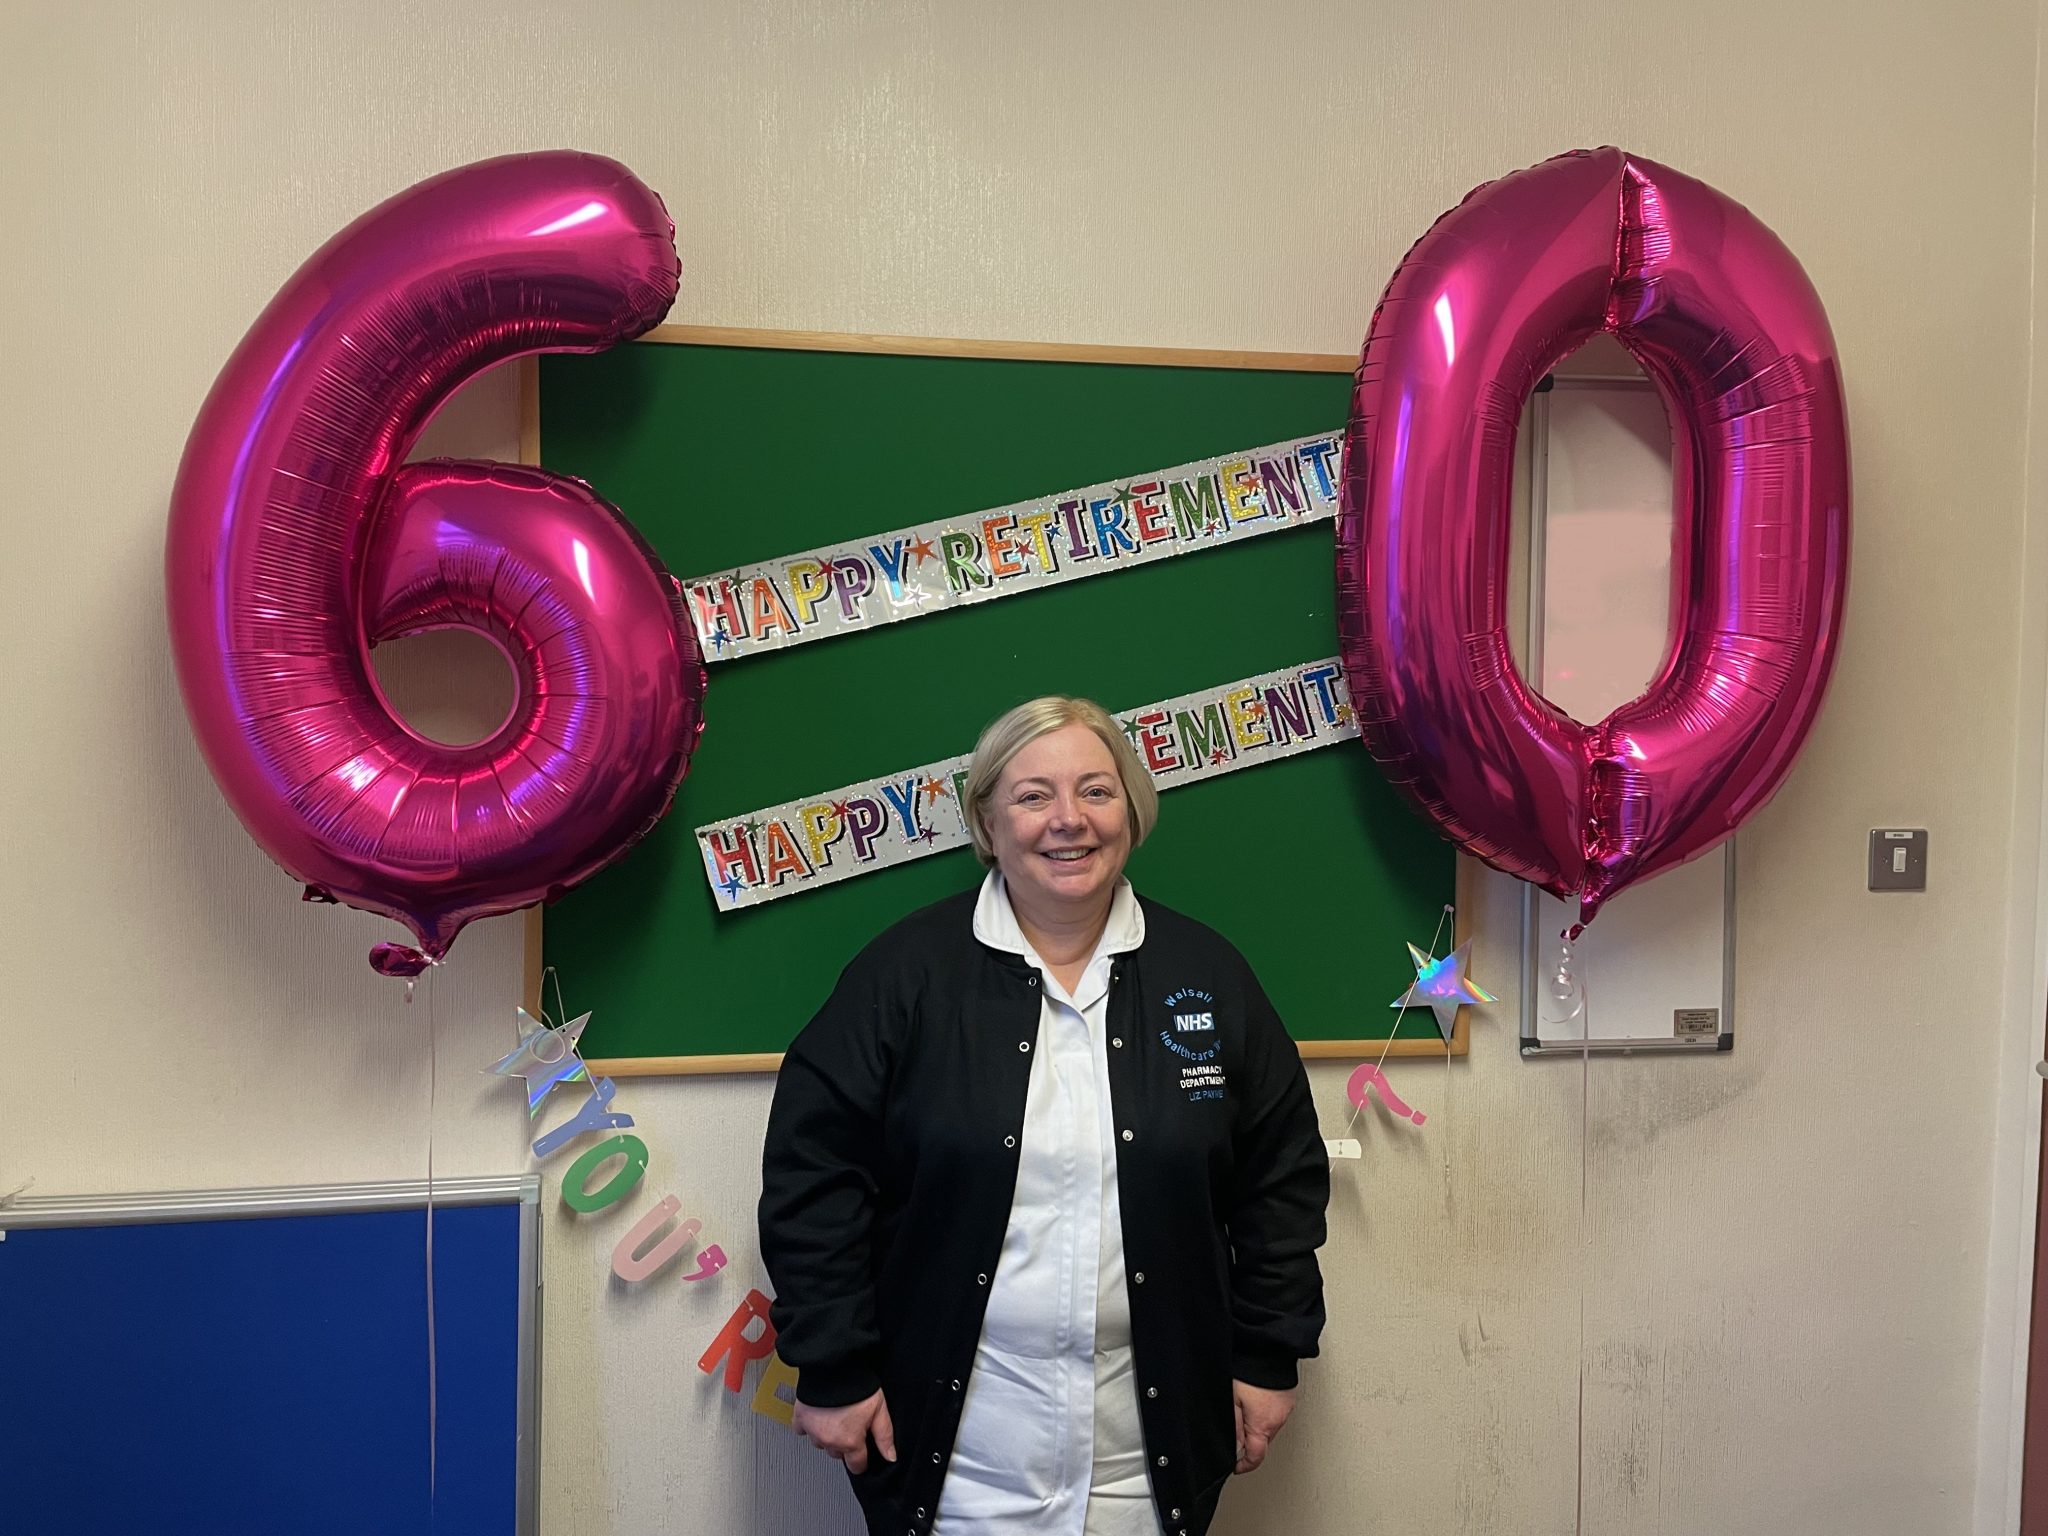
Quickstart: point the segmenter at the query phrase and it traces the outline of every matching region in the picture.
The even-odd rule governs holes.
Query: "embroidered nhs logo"
[[[1166,1006],[1174,1011],[1173,1018],[1174,1029],[1180,1033],[1211,1031],[1215,1028],[1212,995],[1197,988],[1183,988],[1170,993],[1164,1000]],[[1211,1005],[1198,1011],[1194,1004]]]

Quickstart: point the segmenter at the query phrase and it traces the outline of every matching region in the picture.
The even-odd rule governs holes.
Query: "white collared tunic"
[[[1145,1465],[1132,1351],[1107,1054],[1107,1000],[1115,957],[1142,944],[1145,918],[1128,881],[1119,880],[1104,932],[1073,995],[1066,993],[1019,927],[998,871],[985,879],[974,914],[974,936],[991,947],[1024,955],[1039,972],[1042,1003],[1037,1052],[1030,1073],[1015,1193],[932,1536],[1159,1536]]]

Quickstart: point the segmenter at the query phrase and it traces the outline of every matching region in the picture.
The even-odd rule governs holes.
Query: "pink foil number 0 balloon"
[[[1825,312],[1796,260],[1762,223],[1711,186],[1612,148],[1566,155],[1483,186],[1435,223],[1396,269],[1372,319],[1356,378],[1337,542],[1341,650],[1365,743],[1391,779],[1466,852],[1579,904],[1582,924],[1621,888],[1702,853],[1725,838],[1779,787],[1819,709],[1841,627],[1848,559],[1850,474],[1841,380]],[[1511,656],[1506,622],[1512,458],[1518,419],[1532,388],[1563,357],[1600,331],[1614,334],[1660,388],[1674,426],[1674,580],[1669,651],[1646,692],[1594,725],[1573,720],[1528,687]]]
[[[622,854],[669,806],[700,730],[704,669],[674,581],[626,521],[580,480],[502,463],[402,463],[429,416],[469,377],[505,359],[540,349],[599,350],[643,332],[667,313],[680,281],[672,227],[658,198],[618,163],[561,151],[496,159],[435,176],[366,213],[309,259],[263,312],[222,371],[195,421],[173,493],[166,552],[168,616],[178,678],[198,742],[229,803],[268,853],[316,896],[386,914],[409,925],[420,946],[377,945],[373,965],[406,976],[441,958],[464,923],[552,897]],[[478,629],[503,649],[518,682],[511,714],[490,738],[465,748],[435,744],[410,730],[381,694],[366,653],[379,640],[455,625]]]

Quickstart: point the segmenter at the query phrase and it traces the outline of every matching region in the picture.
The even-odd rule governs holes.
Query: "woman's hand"
[[[1295,1404],[1298,1389],[1277,1390],[1261,1388],[1234,1379],[1232,1387],[1237,1447],[1236,1474],[1254,1471],[1264,1460],[1270,1443],[1287,1421]]]
[[[862,1473],[868,1468],[867,1442],[871,1434],[884,1460],[896,1461],[893,1427],[883,1394],[880,1390],[861,1402],[835,1408],[816,1407],[796,1402],[792,1424],[797,1434],[842,1463],[853,1473]]]

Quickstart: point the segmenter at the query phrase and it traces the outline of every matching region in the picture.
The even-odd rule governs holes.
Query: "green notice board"
[[[1084,693],[1116,711],[1336,653],[1330,523],[1326,521],[1233,545],[712,666],[702,742],[669,817],[620,862],[546,911],[543,948],[571,1013],[594,1010],[582,1044],[589,1059],[712,1057],[780,1052],[826,996],[843,964],[872,936],[908,911],[979,882],[970,850],[941,853],[742,910],[719,912],[693,840],[695,827],[969,750],[984,723],[1011,704],[1042,693]],[[541,461],[587,480],[631,518],[677,575],[685,578],[1342,426],[1351,378],[1338,372],[643,342],[595,356],[548,355],[538,365]],[[1157,830],[1128,866],[1138,890],[1219,929],[1245,953],[1305,1051],[1339,1055],[1337,1042],[1438,1039],[1430,1012],[1388,1008],[1412,978],[1405,943],[1428,945],[1455,887],[1454,853],[1393,793],[1355,741],[1168,791]]]

